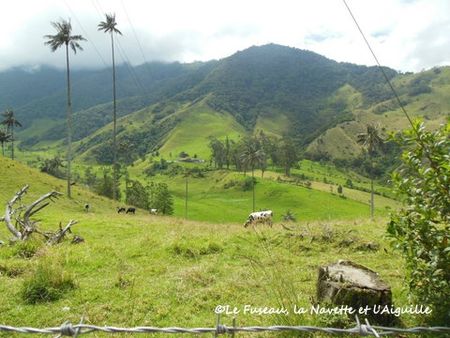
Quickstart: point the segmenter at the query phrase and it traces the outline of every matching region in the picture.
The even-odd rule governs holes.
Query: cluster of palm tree
[[[5,156],[5,144],[11,141],[11,157],[14,161],[14,128],[23,126],[16,118],[13,111],[11,109],[7,109],[3,114],[4,119],[1,123],[1,125],[5,126],[5,129],[0,129],[0,141],[2,148],[2,155]]]
[[[300,155],[298,149],[293,140],[288,137],[284,137],[281,139],[267,136],[263,131],[259,131],[259,133],[251,137],[245,137],[236,142],[227,138],[223,141],[216,138],[211,138],[209,144],[211,151],[211,160],[217,168],[222,169],[225,164],[228,170],[232,164],[237,170],[242,171],[245,175],[247,171],[251,171],[252,181],[253,205],[253,212],[256,208],[255,203],[255,169],[261,169],[261,176],[262,178],[270,160],[273,166],[280,166],[284,168],[286,176],[290,176],[291,169],[300,159]]]
[[[45,45],[49,45],[53,53],[61,47],[65,47],[66,61],[67,95],[67,175],[67,195],[71,198],[71,172],[72,150],[72,110],[71,91],[70,72],[69,47],[75,54],[83,49],[79,42],[86,40],[82,35],[72,35],[72,26],[70,20],[61,19],[59,22],[50,22],[56,31],[56,35],[45,35],[46,40]],[[117,151],[116,134],[117,130],[116,111],[116,87],[115,70],[114,47],[114,33],[122,34],[116,27],[117,25],[114,14],[105,14],[106,20],[99,23],[98,29],[110,34],[111,38],[112,55],[113,81],[113,174],[114,185],[113,192],[113,198],[117,200],[117,181],[118,177],[117,172]]]

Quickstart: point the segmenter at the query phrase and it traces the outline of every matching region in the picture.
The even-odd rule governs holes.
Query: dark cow
[[[130,207],[126,210],[126,214],[132,213],[130,214],[135,214],[136,209],[134,207]]]
[[[126,208],[122,207],[117,207],[117,211],[120,215],[120,213],[125,213],[126,212]]]
[[[89,212],[90,206],[87,202],[84,207],[85,211],[85,212]]]
[[[270,226],[272,226],[273,211],[269,210],[265,210],[267,211],[263,211],[255,212],[251,213],[248,218],[244,225],[244,227],[246,227],[251,224],[252,225],[254,225],[258,223],[266,223]]]

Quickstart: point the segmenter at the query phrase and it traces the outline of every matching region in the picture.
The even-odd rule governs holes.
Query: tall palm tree
[[[71,171],[72,149],[72,107],[71,96],[70,73],[69,46],[76,55],[78,50],[84,50],[79,43],[81,41],[86,41],[86,39],[80,35],[72,35],[72,27],[70,21],[62,20],[59,22],[50,22],[56,31],[56,35],[45,35],[44,38],[48,39],[45,43],[45,45],[49,45],[52,52],[54,52],[61,47],[65,45],[66,57],[66,66],[67,88],[67,140],[68,144],[67,153],[67,192],[69,199],[71,196]]]
[[[374,216],[374,190],[373,183],[374,179],[373,175],[374,167],[373,158],[376,153],[382,149],[384,142],[383,138],[380,135],[379,128],[377,125],[373,125],[369,124],[366,128],[366,133],[361,133],[357,135],[357,142],[363,146],[367,151],[368,155],[370,156],[371,162],[371,170],[370,174],[371,186],[371,195],[370,204],[371,220]]]
[[[4,130],[0,130],[0,141],[2,148],[2,155],[5,156],[5,143],[10,142],[11,140],[11,134]]]
[[[10,140],[12,144],[11,158],[14,160],[14,127],[20,127],[22,126],[20,122],[15,118],[14,113],[11,109],[8,109],[3,113],[4,119],[1,123],[1,124],[5,125],[7,129],[7,133],[9,132],[10,136]],[[3,141],[2,143],[2,148],[3,146]],[[3,153],[4,155],[4,151],[3,149]]]
[[[243,150],[240,156],[244,168],[250,168],[252,173],[252,184],[253,206],[253,213],[255,210],[255,183],[254,172],[255,168],[264,164],[266,160],[266,156],[259,143],[255,138],[249,138],[244,141],[243,146]]]
[[[114,36],[115,33],[122,35],[122,34],[116,27],[117,23],[115,18],[115,14],[105,14],[106,20],[99,23],[98,30],[102,30],[106,33],[110,33],[111,41],[112,60],[113,76],[113,179],[114,183],[113,188],[113,199],[116,200],[117,198],[117,168],[117,143],[116,139],[117,127],[116,104],[116,78],[115,69]]]

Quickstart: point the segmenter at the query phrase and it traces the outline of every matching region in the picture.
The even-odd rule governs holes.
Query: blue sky
[[[71,18],[74,34],[83,34],[89,41],[83,44],[85,51],[73,57],[72,66],[78,68],[97,68],[109,65],[109,41],[103,32],[97,32],[97,25],[105,12],[114,12],[117,16],[118,26],[124,34],[119,40],[118,59],[136,64],[155,60],[189,62],[223,58],[247,47],[269,43],[276,43],[313,51],[335,60],[369,65],[373,65],[374,61],[344,5],[341,0],[226,0],[75,0],[17,0],[0,2],[0,70],[15,66],[34,67],[41,64],[48,64],[60,67],[64,66],[63,50],[53,53],[43,44],[43,35],[54,33],[49,21]],[[382,64],[403,71],[416,71],[442,65],[450,65],[450,0],[347,0]]]

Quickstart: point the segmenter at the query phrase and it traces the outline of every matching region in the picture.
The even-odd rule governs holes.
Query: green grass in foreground
[[[315,288],[318,266],[342,259],[350,259],[379,272],[381,277],[392,286],[394,304],[399,306],[408,304],[403,288],[404,267],[399,255],[391,250],[384,235],[386,219],[380,218],[373,222],[362,219],[340,221],[330,220],[301,222],[288,225],[294,230],[288,231],[278,223],[272,228],[244,229],[240,223],[215,224],[195,221],[187,221],[172,217],[150,216],[139,209],[137,215],[116,215],[114,208],[115,204],[80,189],[75,189],[74,200],[69,200],[64,197],[44,210],[41,216],[42,228],[55,229],[58,222],[73,219],[79,220],[73,231],[85,238],[85,243],[73,245],[68,242],[52,247],[43,245],[27,258],[20,257],[18,247],[7,245],[0,247],[0,322],[9,325],[42,327],[57,326],[66,320],[77,323],[83,315],[85,323],[100,325],[133,326],[143,325],[158,326],[206,327],[215,325],[214,309],[218,305],[236,306],[242,312],[236,317],[240,326],[287,324],[327,326],[334,323],[330,317],[308,315],[302,316],[291,314],[285,317],[243,314],[244,305],[277,307],[281,305],[310,307],[310,298],[315,296]],[[44,261],[59,262],[65,275],[72,278],[76,287],[67,290],[59,300],[31,305],[22,300],[21,291],[24,283]],[[61,188],[65,183],[0,157],[0,205],[4,204],[25,182],[31,183],[30,199],[56,187]],[[419,317],[403,316],[405,326],[419,323]],[[92,212],[84,214],[82,206],[85,201],[92,201]],[[3,224],[0,228],[0,238],[5,241],[9,236]],[[380,246],[378,250],[367,250],[367,243],[375,243]],[[227,325],[231,324],[232,317],[224,315],[221,320]],[[261,334],[251,336],[270,337],[274,334]]]

